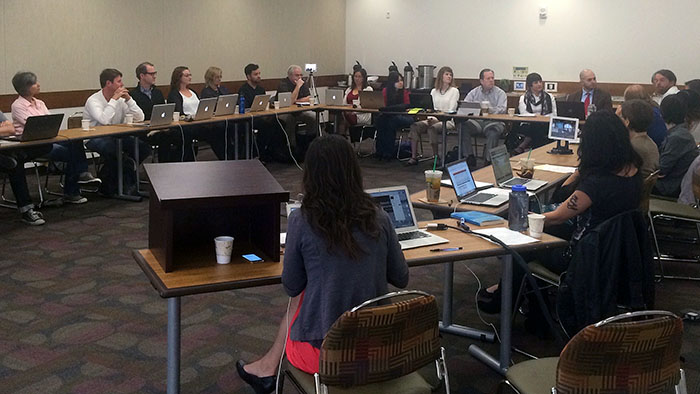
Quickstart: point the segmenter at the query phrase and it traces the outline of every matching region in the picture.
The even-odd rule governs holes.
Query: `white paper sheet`
[[[504,227],[496,227],[498,228],[477,229],[472,231],[480,234],[493,236],[505,243],[506,245],[513,246],[539,242],[539,240],[537,239],[509,229]]]
[[[562,166],[546,164],[542,164],[544,165],[536,165],[534,168],[537,170],[541,170],[550,172],[561,173],[567,173],[571,174],[575,172],[577,167]]]

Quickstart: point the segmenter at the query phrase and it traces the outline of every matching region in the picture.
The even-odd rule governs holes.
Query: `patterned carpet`
[[[0,252],[0,393],[159,393],[165,391],[166,361],[166,301],[160,298],[131,257],[131,250],[147,246],[148,202],[124,202],[88,195],[90,202],[84,205],[42,209],[48,224],[40,227],[31,227],[21,223],[16,211],[0,209],[0,231],[3,235]],[[182,303],[182,393],[253,393],[237,376],[234,364],[237,359],[252,360],[268,349],[288,300],[278,285],[188,297]],[[491,393],[497,388],[500,377],[470,356],[466,348],[474,341],[444,335],[443,344],[448,350],[448,365],[454,393]],[[496,260],[487,259],[455,264],[455,315],[457,323],[486,329],[476,315],[473,300],[477,285],[467,266],[486,284],[496,283],[500,270]],[[406,183],[411,191],[423,189],[422,170],[428,167],[428,162],[416,167],[404,167],[400,162],[388,163],[362,159],[366,188]],[[700,308],[700,285],[682,281],[665,281],[657,287],[658,308],[679,312],[686,308]],[[700,324],[686,322],[683,349],[690,393],[700,393]],[[442,297],[442,267],[412,268],[409,288],[421,289]],[[553,343],[524,333],[521,316],[515,322],[514,345],[538,356],[556,355],[557,350]],[[268,168],[284,188],[294,196],[300,191],[300,171],[292,166],[272,163]],[[495,352],[497,346],[484,344],[485,349]],[[485,315],[488,320],[497,323],[497,316]],[[428,212],[418,212],[422,218],[429,219]],[[514,355],[515,363],[525,359]]]

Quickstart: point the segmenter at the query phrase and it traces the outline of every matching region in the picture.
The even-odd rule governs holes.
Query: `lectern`
[[[258,160],[220,161],[146,164],[145,169],[150,182],[149,233],[148,247],[166,273],[185,267],[216,265],[214,242],[215,236],[228,235],[235,237],[231,264],[249,264],[242,258],[242,254],[255,253],[266,261],[280,261],[280,204],[289,200],[289,195]]]

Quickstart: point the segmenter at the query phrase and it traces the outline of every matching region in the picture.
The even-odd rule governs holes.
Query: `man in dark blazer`
[[[566,101],[582,102],[586,103],[588,99],[588,105],[585,105],[585,113],[588,113],[588,107],[591,103],[595,105],[596,110],[612,110],[612,102],[611,95],[607,92],[597,88],[597,82],[595,73],[589,69],[583,69],[579,75],[582,89],[570,94],[566,97]]]

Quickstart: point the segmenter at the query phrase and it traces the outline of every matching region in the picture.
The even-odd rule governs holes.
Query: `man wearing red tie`
[[[607,92],[597,88],[597,82],[595,73],[589,69],[583,69],[579,75],[582,89],[567,96],[566,101],[579,101],[584,103],[584,113],[588,114],[590,104],[594,104],[597,111],[604,110],[612,110],[612,102],[611,95]]]

